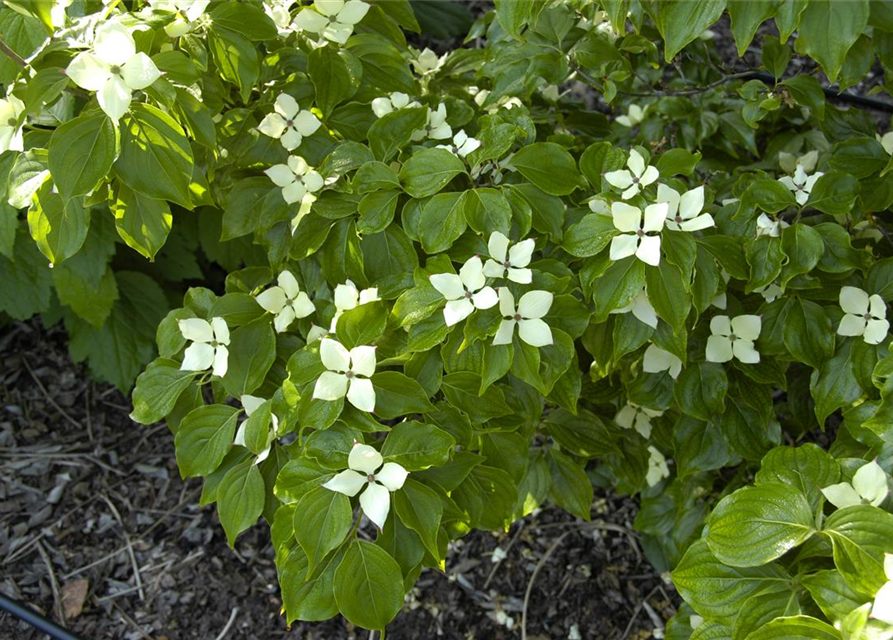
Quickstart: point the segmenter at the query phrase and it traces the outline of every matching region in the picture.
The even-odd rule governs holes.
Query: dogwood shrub
[[[855,98],[825,99],[870,77],[877,95],[893,62],[893,11],[889,2],[561,1],[502,0],[474,21],[463,45],[441,54],[409,45],[421,22],[449,32],[426,4],[404,0],[48,2],[7,1],[0,14],[6,60],[0,62],[3,223],[0,227],[0,306],[12,317],[64,318],[75,356],[116,359],[110,377],[127,387],[127,374],[158,353],[137,380],[132,418],[140,423],[168,422],[182,476],[204,478],[202,505],[215,504],[229,543],[262,518],[271,528],[286,620],[315,621],[341,614],[361,628],[385,630],[423,569],[444,567],[450,542],[476,529],[500,530],[549,502],[588,520],[595,486],[640,497],[636,525],[651,563],[670,574],[685,603],[666,630],[671,638],[893,638],[893,518],[889,494],[893,371],[886,303],[893,297],[889,209],[893,200],[893,140]],[[174,243],[167,270],[173,277],[197,250],[226,271],[225,282],[191,287],[175,310],[148,274]],[[720,56],[715,24],[727,11],[739,56]]]

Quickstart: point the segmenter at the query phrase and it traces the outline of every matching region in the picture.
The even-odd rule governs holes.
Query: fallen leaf
[[[73,619],[81,615],[88,591],[89,585],[87,579],[77,579],[66,583],[62,587],[62,601],[65,617],[68,619]]]

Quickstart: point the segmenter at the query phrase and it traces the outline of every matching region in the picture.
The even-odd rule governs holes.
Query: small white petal
[[[375,476],[376,481],[382,484],[391,492],[396,491],[402,488],[409,473],[406,469],[399,464],[394,462],[387,462]]]
[[[661,252],[660,253],[661,241],[660,236],[643,236],[636,251],[636,256],[645,263],[654,266],[658,266],[660,262]]]
[[[485,310],[494,307],[498,302],[498,296],[495,290],[491,287],[488,286],[473,294],[472,298],[472,302],[475,308]]]
[[[345,372],[350,368],[351,360],[351,353],[339,342],[328,338],[321,341],[319,353],[323,364],[329,371]]]
[[[429,275],[429,280],[434,288],[438,291],[448,300],[456,300],[464,297],[465,291],[461,278],[457,274],[443,273]]]
[[[296,179],[294,172],[285,164],[277,164],[265,170],[264,172],[273,182],[277,187],[285,187],[294,183],[295,183]]]
[[[507,271],[507,276],[509,280],[521,284],[530,284],[532,281],[532,270],[528,268],[520,268],[510,267]]]
[[[277,113],[271,113],[266,115],[258,126],[258,130],[265,135],[277,139],[282,136],[286,129],[286,122],[284,118]]]
[[[227,346],[220,346],[216,347],[214,357],[212,373],[217,376],[221,377],[225,376],[228,369],[228,351]]]
[[[277,333],[282,333],[288,330],[288,328],[294,320],[296,316],[294,310],[291,306],[285,306],[279,313],[275,315],[274,322],[274,328]]]
[[[873,344],[880,344],[886,336],[889,330],[890,323],[886,320],[869,320],[866,324],[865,330],[863,334],[863,338],[866,343]]]
[[[347,394],[347,400],[355,407],[361,411],[371,412],[374,411],[375,403],[376,398],[373,385],[371,380],[363,378],[351,378],[349,388]]]
[[[619,189],[626,189],[633,185],[633,175],[627,170],[617,170],[604,174],[604,177],[610,185]]]
[[[329,40],[344,45],[353,33],[353,25],[339,22],[331,22],[322,31],[322,35]]]
[[[312,398],[316,399],[320,399],[328,401],[333,401],[345,396],[347,392],[348,380],[346,375],[330,371],[326,371],[320,376],[315,385]]]
[[[486,277],[493,278],[502,278],[506,272],[506,268],[504,267],[504,263],[498,263],[493,260],[487,260],[483,267],[483,273]]]
[[[347,282],[337,285],[334,292],[334,301],[336,308],[341,311],[346,311],[354,308],[358,305],[359,291],[352,281],[348,280]]]
[[[296,100],[290,95],[283,92],[278,95],[274,104],[274,111],[286,119],[292,119],[299,113],[300,108]]]
[[[244,408],[247,416],[251,416],[266,400],[256,396],[245,394],[240,397],[240,401]]]
[[[640,226],[642,221],[642,211],[637,207],[621,202],[614,202],[611,208],[612,218],[615,228],[624,233],[634,233],[640,230]]]
[[[641,228],[646,232],[659,232],[663,229],[664,223],[667,217],[668,207],[668,203],[655,203],[647,206],[644,212],[644,222]]]
[[[360,443],[356,443],[351,450],[349,454],[348,463],[349,468],[363,473],[368,475],[373,474],[382,466],[383,459],[380,453],[374,448],[368,445]]]
[[[360,0],[348,0],[343,7],[338,13],[338,21],[344,23],[352,25],[358,23],[364,18],[370,7],[370,5]]]
[[[348,469],[341,472],[325,483],[322,486],[333,491],[352,497],[358,493],[368,481],[365,475],[360,474],[353,470]]]
[[[869,295],[864,291],[856,287],[849,286],[845,286],[840,289],[839,300],[841,308],[847,313],[858,315],[863,315],[869,311]]]
[[[294,29],[298,31],[308,31],[314,33],[320,33],[328,24],[327,18],[311,8],[307,7],[300,11],[297,15],[293,23]]]
[[[710,324],[711,333],[715,335],[728,336],[732,334],[732,328],[730,318],[727,316],[720,315],[712,318]]]
[[[821,489],[826,499],[838,508],[844,508],[861,504],[861,498],[855,490],[849,483],[843,482],[826,487]]]
[[[195,342],[186,349],[184,353],[184,359],[181,365],[180,369],[186,371],[204,371],[210,368],[214,361],[215,352],[213,347],[208,344],[200,342]]]
[[[887,477],[884,471],[876,461],[871,461],[858,469],[853,477],[852,485],[863,500],[874,506],[878,506],[884,499],[888,492]]]
[[[140,52],[131,57],[124,65],[121,69],[121,75],[126,85],[132,90],[141,90],[153,84],[162,75],[152,60],[147,54]]]
[[[388,516],[390,505],[390,494],[387,488],[373,481],[360,496],[360,505],[364,513],[379,529],[383,528]]]
[[[493,231],[488,241],[488,249],[490,257],[497,262],[502,263],[506,260],[509,244],[509,240],[505,235],[498,231]]]
[[[635,407],[630,404],[626,404],[616,415],[614,421],[616,423],[623,428],[629,429],[633,427],[637,413],[638,413]]]
[[[310,136],[318,130],[322,124],[320,120],[312,113],[308,110],[304,110],[297,114],[293,119],[295,128],[302,136]]]
[[[864,316],[859,316],[851,314],[845,314],[842,318],[837,330],[838,335],[847,336],[860,336],[865,333],[867,326],[867,322]]]
[[[96,29],[94,44],[94,52],[99,59],[110,65],[122,65],[130,59],[136,52],[135,42],[128,29],[117,21],[111,21],[100,24]]]
[[[476,291],[480,289],[484,286],[486,279],[483,273],[483,264],[480,256],[473,256],[460,268],[459,275],[461,281],[469,291]]]
[[[706,359],[708,362],[723,363],[730,361],[733,356],[732,342],[727,337],[715,335],[708,337],[706,348]]]
[[[82,52],[75,57],[66,69],[66,75],[80,87],[89,91],[98,91],[105,86],[111,74],[108,65],[89,52]]]
[[[531,238],[518,243],[513,246],[509,252],[509,261],[513,267],[521,268],[526,266],[530,263],[535,245],[535,241]]]
[[[500,324],[492,343],[494,345],[503,345],[512,343],[513,337],[514,327],[517,322],[513,319],[503,319]]]
[[[616,261],[634,254],[638,247],[639,241],[637,236],[630,234],[623,234],[614,237],[610,245],[609,256],[612,261]]]
[[[460,322],[469,316],[475,309],[474,304],[468,299],[463,297],[462,299],[448,301],[443,311],[445,322],[447,326],[452,326]]]
[[[373,346],[358,346],[350,350],[351,369],[354,373],[368,377],[374,374],[376,367],[376,348]]]
[[[739,315],[732,319],[730,325],[733,333],[740,338],[747,340],[754,341],[759,337],[761,330],[761,321],[760,316],[752,315]]]
[[[306,193],[306,189],[302,183],[297,181],[287,185],[282,188],[282,195],[285,202],[291,204],[302,201]]]
[[[641,176],[645,170],[645,164],[643,156],[635,149],[631,149],[629,157],[627,161],[627,165],[633,174],[637,176]]]
[[[754,347],[754,343],[749,340],[739,339],[732,342],[733,355],[740,361],[744,363],[754,364],[760,362],[760,356]]]
[[[116,123],[128,110],[132,99],[131,90],[126,84],[120,76],[112,75],[97,93],[96,96],[102,110]]]
[[[657,169],[653,166],[648,166],[645,170],[641,177],[639,182],[640,186],[647,186],[655,182],[659,177],[659,173]]]
[[[214,335],[214,339],[219,343],[226,345],[228,345],[230,341],[230,333],[226,321],[220,317],[213,317],[210,322]]]
[[[265,310],[274,314],[278,313],[286,306],[286,295],[284,291],[281,287],[273,286],[255,297],[257,303]]]
[[[312,314],[315,310],[315,306],[306,293],[300,292],[294,300],[291,305],[294,311],[296,318],[303,318]]]
[[[553,336],[550,328],[543,320],[534,318],[535,319],[523,319],[518,322],[519,328],[519,337],[528,344],[535,347],[541,347],[553,344]]]
[[[518,314],[525,318],[537,319],[545,316],[551,307],[554,297],[551,292],[538,290],[525,293],[519,300],[518,309]]]
[[[200,318],[189,318],[179,320],[178,324],[181,334],[188,340],[199,342],[210,342],[214,339],[213,330],[209,322]]]

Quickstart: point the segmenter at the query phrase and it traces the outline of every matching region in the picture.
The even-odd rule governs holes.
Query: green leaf
[[[482,188],[467,190],[462,198],[465,218],[472,229],[486,238],[494,231],[499,231],[508,237],[512,219],[512,210],[508,201],[500,191],[490,188]]]
[[[429,254],[435,253],[449,249],[456,240],[465,232],[467,225],[465,217],[465,193],[452,192],[435,195],[423,205],[419,222],[422,248]]]
[[[834,563],[852,588],[861,594],[871,597],[888,581],[884,569],[884,558],[886,553],[893,553],[893,538],[889,535],[893,528],[893,515],[878,508],[867,505],[857,505],[836,511],[826,519],[821,533],[831,541],[833,549]]]
[[[456,372],[444,376],[442,382],[442,390],[448,401],[454,406],[467,414],[473,423],[483,423],[490,419],[510,414],[512,410],[506,402],[503,390],[496,386],[489,386],[484,394],[480,396],[481,380],[480,375],[470,372]]]
[[[363,304],[344,312],[337,320],[336,331],[339,342],[349,349],[363,345],[369,345],[382,336],[386,327],[388,315],[388,309],[380,300],[369,303]]]
[[[731,27],[737,48],[739,57],[743,57],[754,37],[759,26],[766,20],[774,15],[776,10],[776,2],[772,0],[732,0],[727,6],[731,22]]]
[[[601,252],[611,241],[617,233],[611,218],[605,215],[593,214],[587,214],[578,222],[568,227],[561,244],[562,248],[574,257],[591,257]]]
[[[675,333],[685,329],[685,321],[691,308],[691,298],[686,289],[680,270],[665,260],[657,266],[645,269],[647,295],[658,316],[670,325]]]
[[[111,313],[115,302],[119,297],[116,278],[111,267],[107,267],[98,283],[93,283],[84,278],[79,271],[70,267],[70,261],[60,265],[54,266],[52,273],[57,296],[62,304],[69,306],[78,316],[86,320],[96,328],[101,328]]]
[[[725,397],[728,391],[728,380],[723,366],[715,363],[703,362],[691,364],[683,369],[678,378],[674,387],[674,395],[682,410],[687,414],[701,420],[708,421],[716,414],[721,414],[725,409]]]
[[[511,165],[517,169],[522,175],[547,194],[558,196],[568,195],[583,184],[582,178],[577,169],[574,159],[564,147],[552,142],[538,142],[523,147],[511,158]]]
[[[805,615],[794,616],[777,618],[768,622],[753,632],[747,635],[747,640],[841,640],[842,636],[834,627],[813,617]]]
[[[841,573],[836,570],[823,570],[802,576],[801,582],[812,598],[829,619],[841,619],[854,610],[869,601],[867,597],[861,595],[850,587]]]
[[[824,361],[831,357],[834,352],[835,334],[830,319],[821,306],[813,302],[799,298],[791,301],[783,328],[783,338],[786,347],[796,359],[807,364],[815,369],[819,369]]]
[[[443,513],[443,502],[436,491],[412,479],[408,478],[401,489],[393,493],[395,510],[397,515],[405,526],[418,534],[428,552],[438,560],[442,559],[438,545],[438,534]]]
[[[334,581],[335,598],[342,615],[351,622],[366,629],[381,630],[399,613],[404,599],[403,578],[399,565],[386,551],[370,542],[355,540],[348,549],[335,572]]]
[[[703,0],[699,2],[664,2],[653,5],[650,11],[657,27],[665,43],[665,61],[669,62],[688,44],[697,38],[709,27],[719,20],[726,5],[726,0]]]
[[[608,172],[623,168],[626,158],[622,150],[613,147],[610,142],[602,141],[591,144],[581,155],[579,163],[580,169],[591,185],[598,191],[602,190],[603,175]]]
[[[516,39],[521,39],[521,32],[527,24],[533,12],[535,4],[535,0],[496,0],[495,4],[496,12],[496,16],[500,25],[507,34]]]
[[[264,481],[259,469],[251,459],[236,465],[226,473],[219,486],[217,493],[217,504],[218,516],[226,534],[229,545],[233,548],[238,535],[255,524],[262,513],[265,501]]]
[[[416,198],[424,198],[435,194],[445,187],[454,177],[465,171],[465,166],[459,158],[446,149],[430,148],[417,152],[410,157],[400,170],[399,178],[406,193]]]
[[[860,36],[867,25],[870,11],[868,0],[854,0],[850,2],[842,3],[831,0],[810,0],[801,16],[795,47],[797,52],[811,57],[821,65],[830,82],[834,83],[844,63],[847,52]]]
[[[312,573],[330,551],[338,547],[347,536],[351,528],[353,518],[350,499],[345,495],[318,485],[302,497],[297,504],[294,520],[294,535],[308,557],[308,573]]]
[[[26,231],[20,230],[15,236],[13,253],[15,261],[4,255],[0,255],[0,310],[7,313],[14,319],[23,320],[43,311],[50,306],[52,277],[45,260]]]
[[[393,371],[383,371],[373,375],[371,379],[376,392],[375,415],[385,419],[391,419],[414,413],[425,413],[433,408],[423,387],[415,380],[401,373]]]
[[[239,33],[249,39],[255,41],[272,40],[277,37],[277,27],[261,8],[255,5],[239,2],[231,1],[217,3],[209,14],[212,21],[215,26],[223,27]]]
[[[875,139],[866,137],[841,141],[833,147],[829,162],[830,167],[834,170],[847,173],[858,179],[863,179],[868,177],[884,168],[891,157],[884,150],[882,145]]]
[[[801,223],[797,223],[785,228],[782,232],[781,238],[782,250],[788,259],[783,266],[779,283],[781,287],[785,288],[787,284],[793,277],[810,272],[819,262],[824,253],[824,242],[820,233],[811,227]]]
[[[720,561],[735,567],[751,567],[764,565],[804,542],[815,532],[813,512],[805,496],[792,488],[782,485],[763,485],[739,489],[719,502],[708,519],[706,540],[711,550]]]
[[[28,224],[31,234],[40,250],[52,264],[60,263],[76,254],[84,243],[89,229],[90,219],[90,210],[84,206],[83,198],[73,198],[65,202],[59,194],[54,192],[52,181],[46,181],[34,194],[31,208],[28,213]]]
[[[820,369],[813,371],[810,380],[810,391],[815,403],[815,413],[820,425],[824,425],[826,418],[837,409],[851,404],[862,396],[862,390],[854,375],[853,346],[853,339],[842,341],[835,355],[823,363]]]
[[[807,204],[818,210],[832,215],[849,213],[860,190],[860,183],[852,176],[846,173],[833,171],[824,174],[816,182],[810,194]]]
[[[117,139],[117,130],[114,123],[101,111],[83,114],[63,124],[54,131],[48,146],[48,165],[54,182],[65,202],[75,196],[87,194],[102,180],[107,176],[115,159]]]
[[[747,262],[751,268],[750,276],[745,291],[749,293],[757,289],[771,284],[781,273],[784,256],[781,239],[764,235],[757,238],[748,245],[746,250]]]
[[[784,185],[776,180],[763,179],[752,182],[742,195],[737,215],[744,211],[757,207],[761,210],[771,214],[775,214],[798,206],[793,193]]]
[[[154,260],[155,256],[164,245],[172,227],[172,216],[167,202],[149,197],[132,190],[122,183],[114,192],[115,196],[110,203],[110,208],[115,218],[115,224],[119,235],[128,245],[150,260]]]
[[[399,198],[400,192],[395,190],[372,192],[364,196],[358,206],[359,218],[357,222],[357,231],[362,234],[373,234],[383,231],[393,221]]]
[[[618,452],[612,431],[598,416],[584,409],[580,409],[576,416],[564,409],[557,409],[549,414],[543,426],[561,447],[566,451],[575,455],[587,458],[594,458]]]
[[[777,447],[768,452],[761,462],[760,470],[756,474],[754,480],[757,485],[773,484],[784,484],[796,487],[809,498],[817,497],[820,489],[839,482],[840,476],[840,466],[830,454],[814,443],[806,443],[797,447],[783,446]]]
[[[692,153],[684,149],[670,149],[659,157],[655,165],[661,176],[667,177],[677,175],[681,175],[690,176],[703,155],[699,152]]]
[[[232,446],[236,425],[240,410],[234,407],[217,404],[201,406],[189,412],[181,422],[175,438],[177,462],[183,477],[204,476],[208,475],[216,469]]]
[[[401,109],[387,114],[373,123],[368,132],[369,145],[376,159],[382,162],[388,162],[398,151],[409,143],[414,132],[421,129],[425,126],[427,115],[427,108],[423,107]]]
[[[561,508],[589,522],[590,512],[592,506],[593,492],[592,484],[582,467],[571,458],[555,449],[549,449],[546,456],[551,482],[549,492],[550,499]]]
[[[323,117],[328,117],[336,106],[352,97],[359,87],[363,74],[363,69],[359,60],[347,50],[330,46],[326,46],[313,49],[309,56],[308,71],[316,91],[316,102],[323,113]]]
[[[789,64],[792,52],[790,47],[785,43],[780,42],[779,39],[771,36],[764,36],[762,40],[762,63],[775,78],[777,80],[783,76]],[[736,3],[745,6],[751,3],[745,1]]]
[[[147,104],[133,103],[129,112],[121,119],[121,148],[119,156],[114,165],[115,172],[128,187],[151,198],[169,200],[188,208],[192,207],[190,187],[193,175],[193,155],[191,147],[180,125],[160,109]]]
[[[261,385],[275,359],[276,351],[276,338],[268,317],[261,317],[232,331],[229,349],[228,369],[223,379],[223,384],[229,394],[236,397],[253,392]]]
[[[332,554],[312,575],[307,571],[308,563],[307,556],[297,544],[288,549],[288,555],[280,565],[277,555],[277,566],[279,570],[279,580],[282,591],[282,598],[288,624],[295,620],[310,621],[318,621],[327,620],[337,615],[338,611],[333,588],[335,572],[343,557],[343,552]]]
[[[179,365],[176,361],[165,358],[158,358],[149,365],[144,372],[139,375],[132,397],[133,410],[130,414],[131,419],[142,424],[151,424],[159,421],[172,411],[175,404],[180,396],[190,384],[197,374],[193,372],[180,370]]]
[[[825,112],[825,96],[821,85],[816,78],[810,75],[802,74],[787,79],[779,83],[787,88],[797,104],[807,107],[814,113],[819,120],[823,120]],[[803,0],[803,5],[807,3]]]
[[[672,579],[680,594],[700,615],[713,619],[732,619],[737,615],[746,599],[757,594],[790,589],[789,577],[781,567],[773,563],[757,567],[744,568],[728,566],[717,559],[711,552],[706,540],[702,538],[690,546],[672,574]]]
[[[407,420],[394,426],[385,440],[381,453],[385,461],[391,461],[399,464],[409,471],[415,471],[443,465],[447,463],[451,452],[456,443],[453,437],[445,431],[433,425],[420,423],[412,420]]]
[[[252,92],[256,86],[260,73],[260,64],[256,48],[249,39],[236,32],[221,25],[214,25],[208,31],[208,49],[221,76],[227,81],[237,86],[243,103],[247,103]]]
[[[644,263],[633,256],[631,256],[612,263],[600,278],[592,294],[595,310],[593,318],[595,322],[604,322],[607,318],[611,311],[625,307],[641,292],[645,285],[645,272]]]

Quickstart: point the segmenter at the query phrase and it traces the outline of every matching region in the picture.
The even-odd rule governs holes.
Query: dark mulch
[[[143,427],[128,420],[129,400],[114,389],[91,382],[82,367],[69,362],[62,329],[45,330],[38,322],[16,324],[0,336],[0,547],[0,591],[27,603],[89,640],[112,639],[196,640],[285,638],[325,640],[368,638],[369,634],[340,620],[284,626],[267,526],[259,524],[239,539],[235,550],[229,549],[212,507],[198,508],[199,482],[179,479],[170,435],[165,426]],[[553,508],[546,509],[515,525],[508,534],[477,532],[454,545],[444,572],[428,571],[422,577],[388,634],[394,640],[439,637],[458,640],[520,638],[525,594],[530,587],[526,636],[532,640],[571,638],[647,638],[671,614],[677,597],[641,556],[631,525],[636,509],[632,500],[602,495],[593,507],[595,525],[587,525]],[[35,640],[41,636],[5,614],[0,614],[0,639]],[[497,546],[508,554],[500,564],[491,560]]]

